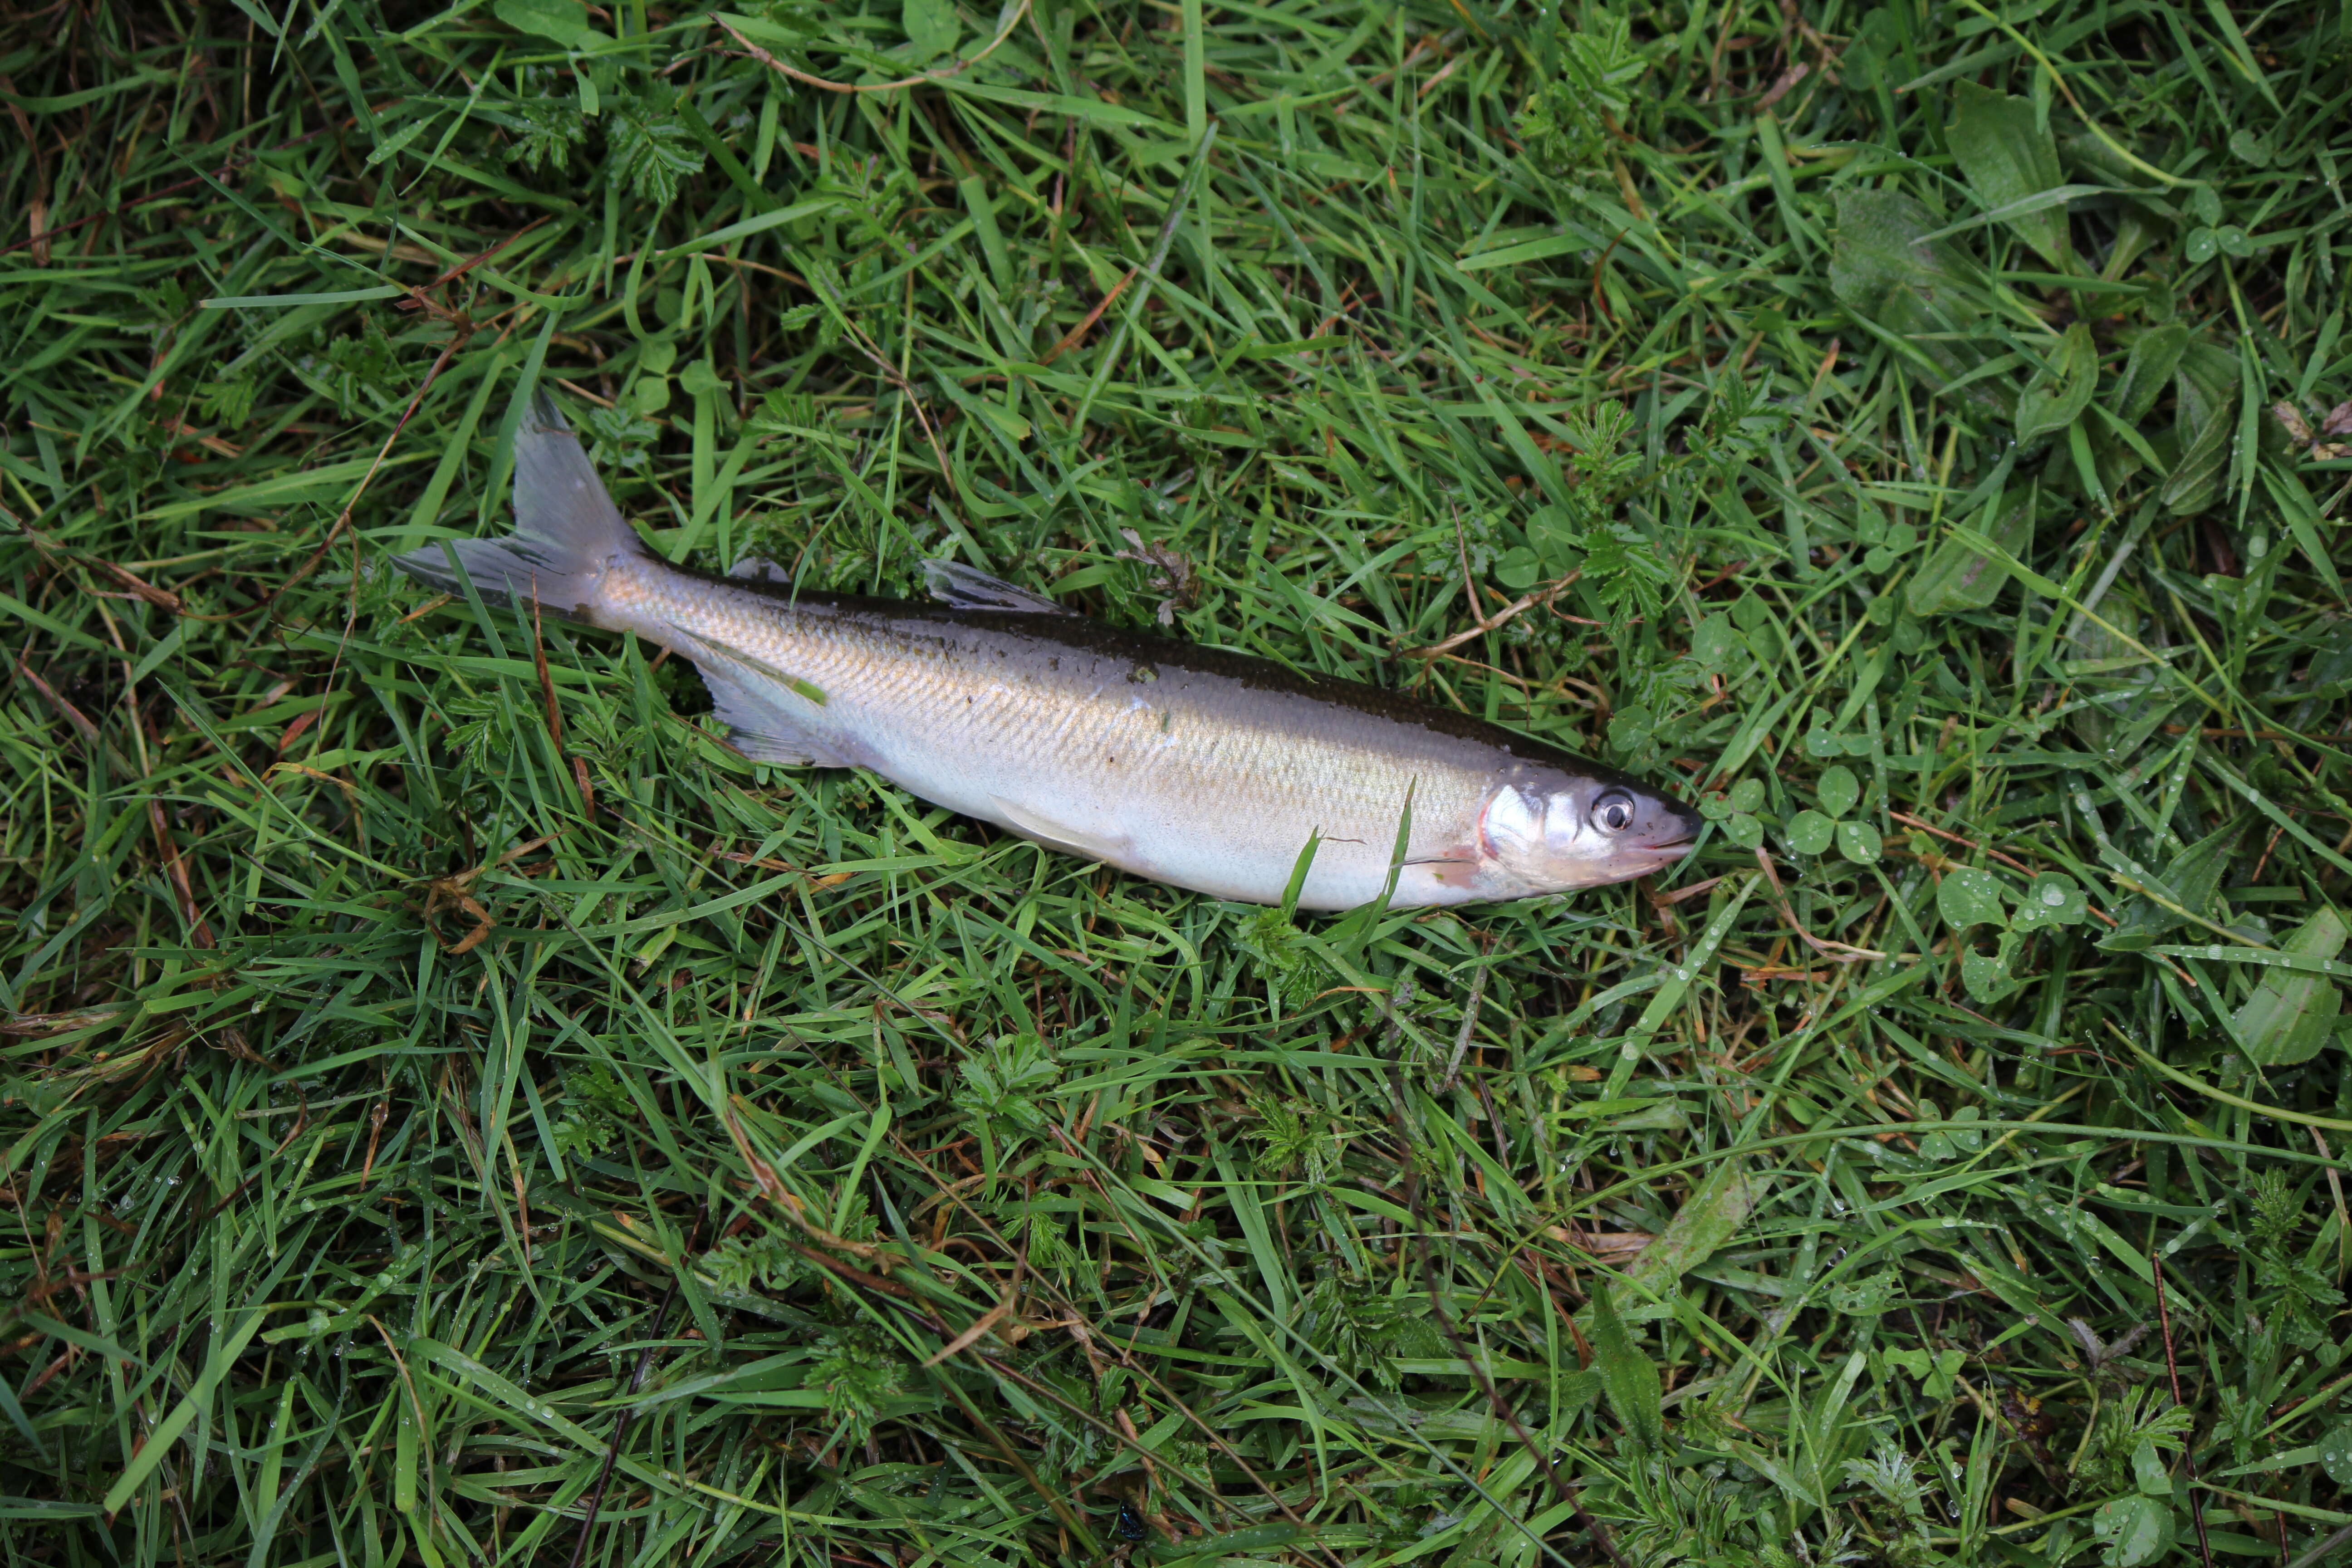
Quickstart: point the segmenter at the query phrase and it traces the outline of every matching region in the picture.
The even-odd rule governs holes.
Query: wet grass
[[[1894,1563],[2349,1560],[2342,921],[2352,849],[2342,505],[2352,471],[2352,352],[2344,333],[2352,11],[2164,4],[1677,5],[1570,18],[1511,5],[773,5],[715,16],[630,1],[17,10],[0,75],[16,132],[0,164],[0,604],[11,627],[0,728],[0,1561],[13,1563]],[[768,554],[817,585],[911,593],[920,557],[950,552],[1112,619],[1426,694],[1694,793],[1712,826],[1675,878],[1517,906],[1291,920],[1143,884],[1002,838],[861,776],[756,770],[716,742],[693,673],[627,643],[432,602],[373,568],[392,552],[503,526],[506,444],[534,386],[573,410],[625,510],[677,560]]]

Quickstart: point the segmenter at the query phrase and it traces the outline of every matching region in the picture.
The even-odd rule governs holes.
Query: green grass
[[[16,7],[1,54],[0,604],[9,632],[0,720],[0,1564],[246,1564],[1155,1563],[1773,1564],[2352,1562],[2343,936],[2352,843],[2346,543],[2352,387],[2352,7],[2082,0],[2009,6],[1668,5],[1623,16],[1450,0],[1381,5],[1039,3],[998,18],[927,0],[769,5],[733,25],[646,1],[184,5]],[[715,742],[693,672],[626,643],[425,600],[379,566],[392,552],[505,525],[506,443],[534,385],[578,415],[624,509],[678,560],[769,553],[814,585],[910,593],[923,555],[953,552],[1116,621],[1400,687],[1701,793],[1714,827],[1674,879],[1513,906],[1291,921],[1144,884],[996,837],[864,777],[755,769]]]

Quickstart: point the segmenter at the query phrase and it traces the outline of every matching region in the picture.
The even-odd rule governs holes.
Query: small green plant
[[[1570,180],[1592,178],[1604,172],[1612,126],[1626,114],[1633,94],[1648,67],[1643,54],[1632,45],[1630,22],[1625,16],[1603,10],[1579,27],[1561,23],[1552,47],[1554,76],[1534,91],[1520,117],[1519,129],[1539,165],[1555,176]]]
[[[758,1289],[774,1292],[788,1290],[803,1278],[810,1267],[785,1234],[752,1232],[725,1238],[703,1254],[702,1266],[722,1289],[738,1292]]]
[[[1954,867],[1943,874],[1937,887],[1936,906],[1948,927],[1958,937],[1981,925],[1991,925],[2000,934],[1995,952],[1988,955],[1969,947],[1962,961],[1963,980],[1971,995],[1995,1002],[2018,988],[2011,971],[2028,936],[2036,931],[2079,925],[2087,919],[2088,902],[2079,883],[2063,872],[2041,872],[2022,889],[2016,889],[1990,871],[1973,867]]]
[[[1735,782],[1728,790],[1703,795],[1698,804],[1700,814],[1708,820],[1721,823],[1725,838],[1742,849],[1752,850],[1762,845],[1765,828],[1759,814],[1765,806],[1767,792],[1763,780],[1750,776]]]
[[[624,95],[614,105],[609,140],[610,178],[626,183],[636,196],[660,205],[677,198],[682,179],[701,170],[706,155],[679,120],[675,93],[661,86],[644,92]]]
[[[2148,1485],[2168,1498],[2171,1491],[2161,1461],[2164,1456],[2180,1452],[2192,1418],[2189,1412],[2171,1401],[2168,1393],[2147,1383],[2127,1389],[2120,1397],[2104,1405],[2087,1435],[2074,1469],[2079,1489],[2093,1497]]]
[[[586,142],[588,123],[576,102],[564,99],[525,98],[515,102],[506,112],[513,119],[514,138],[504,153],[509,162],[535,174],[543,167],[559,174],[569,168],[573,153]]]
[[[1402,1358],[1424,1359],[1446,1353],[1442,1331],[1429,1318],[1425,1300],[1397,1296],[1361,1278],[1333,1272],[1318,1281],[1306,1303],[1304,1321],[1348,1375],[1366,1377],[1376,1386],[1393,1392],[1402,1386],[1405,1378],[1395,1363]]]
[[[1924,1564],[1937,1560],[1929,1543],[1930,1527],[1927,1510],[1933,1485],[1922,1480],[1919,1463],[1896,1442],[1883,1439],[1867,1458],[1845,1460],[1843,1468],[1846,1484],[1864,1488],[1880,1519],[1886,1559],[1894,1564]]]
[[[955,1105],[999,1135],[1028,1132],[1042,1125],[1047,1114],[1043,1101],[1063,1073],[1045,1042],[1034,1033],[1024,1032],[998,1037],[963,1060],[959,1070],[962,1082],[952,1097]]]
[[[1527,545],[1506,552],[1496,563],[1496,577],[1507,586],[1524,590],[1540,581],[1576,574],[1584,601],[1601,611],[1612,627],[1658,612],[1675,578],[1675,563],[1659,553],[1657,541],[1623,519],[1623,503],[1643,466],[1638,455],[1622,449],[1633,430],[1632,416],[1613,401],[1570,412],[1564,419],[1570,485],[1565,500],[1538,506],[1526,525]]]
[[[606,1065],[592,1063],[569,1069],[562,1078],[560,1091],[551,1097],[555,1115],[555,1144],[564,1156],[573,1160],[603,1154],[625,1137],[636,1108],[626,1089]]]
[[[823,1394],[824,1418],[832,1426],[823,1447],[861,1449],[871,1442],[876,1424],[887,1405],[905,1389],[908,1369],[903,1356],[881,1336],[862,1327],[832,1333],[815,1342],[815,1356],[806,1373],[806,1385]]]
[[[1345,1147],[1343,1136],[1329,1113],[1301,1099],[1277,1099],[1262,1091],[1252,1094],[1249,1106],[1258,1120],[1247,1135],[1261,1146],[1254,1161],[1261,1174],[1282,1176],[1293,1175],[1311,1185],[1322,1185],[1338,1168]]]
[[[1307,1005],[1328,984],[1330,973],[1323,960],[1301,940],[1304,933],[1289,915],[1277,909],[1267,909],[1252,914],[1239,940],[1256,961],[1270,993],[1278,997],[1286,1011],[1295,1012]]]

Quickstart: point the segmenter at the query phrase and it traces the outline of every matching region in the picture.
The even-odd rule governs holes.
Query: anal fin
[[[1020,833],[1065,852],[1106,864],[1123,867],[1130,858],[1126,845],[1060,822],[1000,796],[992,796],[992,805],[1007,824]]]

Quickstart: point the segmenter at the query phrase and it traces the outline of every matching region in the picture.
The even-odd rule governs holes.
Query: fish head
[[[1655,872],[1688,853],[1702,819],[1682,803],[1625,777],[1599,772],[1588,774],[1548,769],[1501,784],[1488,795],[1477,826],[1478,852],[1491,879],[1537,891],[1564,890],[1623,881]]]

